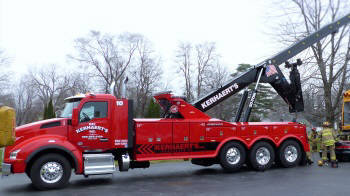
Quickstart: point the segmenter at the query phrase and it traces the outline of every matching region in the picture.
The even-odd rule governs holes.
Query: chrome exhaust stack
[[[116,96],[115,93],[115,81],[113,81],[110,86],[110,94],[113,94],[111,95]]]
[[[128,81],[128,77],[126,77],[122,84],[121,89],[120,99],[121,98],[126,98],[126,90],[127,90],[126,86]],[[114,80],[113,81],[110,86],[110,94],[111,94],[116,97],[118,98],[116,94],[115,88],[116,84]]]
[[[127,76],[123,82],[122,87],[121,98],[126,98],[126,93],[127,87],[126,89],[127,86],[128,78]]]

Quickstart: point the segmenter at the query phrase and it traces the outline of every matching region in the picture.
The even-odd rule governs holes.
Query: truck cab
[[[81,151],[105,151],[114,148],[128,148],[128,105],[128,100],[124,99],[117,99],[111,95],[99,95],[89,94],[84,97],[78,97],[76,96],[67,98],[65,108],[62,113],[61,117],[70,118],[68,129],[68,140],[73,144]]]
[[[128,107],[132,107],[132,103],[126,99],[117,99],[112,95],[106,94],[96,95],[90,94],[72,96],[65,99],[66,103],[60,117],[52,119],[40,121],[20,126],[15,129],[16,137],[14,144],[5,148],[3,164],[3,175],[7,175],[13,173],[26,173],[39,187],[43,187],[49,188],[53,186],[57,187],[57,182],[48,179],[53,179],[56,174],[61,180],[64,176],[58,173],[64,169],[63,166],[73,168],[76,174],[85,174],[83,175],[103,173],[109,169],[114,171],[114,158],[112,152],[116,154],[122,152],[114,152],[117,148],[126,149],[132,145],[128,141],[128,130],[133,128],[131,111]],[[51,154],[60,155],[53,166],[46,166],[47,171],[51,171],[51,178],[48,176],[35,176],[33,170],[39,170],[33,166],[45,155]],[[111,152],[108,156],[100,158],[105,166],[102,165],[100,170],[96,169],[90,169],[90,174],[84,164],[84,154],[89,154],[90,161],[97,158],[90,154],[96,153]],[[106,165],[106,159],[108,159],[108,168]],[[63,187],[64,183],[59,185]],[[44,186],[45,182],[48,186]],[[45,165],[40,169],[42,170]]]

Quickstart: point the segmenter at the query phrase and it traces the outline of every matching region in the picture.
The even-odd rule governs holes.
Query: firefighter
[[[312,128],[312,131],[309,137],[310,148],[312,151],[313,152],[320,152],[320,146],[318,133],[316,132],[316,128]]]
[[[312,165],[313,163],[312,154],[315,143],[317,145],[316,141],[317,135],[316,130],[317,129],[313,128],[312,129],[311,135],[308,138],[310,147],[310,151],[306,152],[307,158],[307,164]]]
[[[312,165],[314,163],[312,158],[312,154],[311,151],[307,151],[306,153],[307,159],[306,158],[307,164]]]
[[[337,163],[336,159],[335,148],[336,137],[332,128],[330,128],[330,123],[326,121],[326,122],[323,123],[323,128],[320,134],[320,139],[322,146],[322,161],[321,159],[318,163],[319,166],[322,166],[328,159],[327,154],[328,150],[330,151],[330,155],[331,163],[332,167],[335,168],[337,167]]]

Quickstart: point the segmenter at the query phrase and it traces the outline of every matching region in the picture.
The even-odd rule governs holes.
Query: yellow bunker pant
[[[327,161],[328,160],[327,153],[329,149],[330,152],[330,157],[331,161],[335,161],[336,159],[335,149],[335,145],[333,144],[334,145],[327,146],[323,145],[322,148],[322,159],[323,161]]]

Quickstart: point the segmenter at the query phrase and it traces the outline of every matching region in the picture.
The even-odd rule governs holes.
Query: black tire
[[[28,178],[30,178],[30,170],[26,170],[25,172]]]
[[[302,159],[302,153],[300,145],[295,141],[293,140],[287,140],[279,147],[278,151],[278,155],[279,161],[281,165],[282,166],[286,168],[294,167],[298,165]],[[294,158],[290,156],[289,159],[286,157],[286,153],[291,153],[292,150],[292,153],[296,153],[296,157],[294,157]]]
[[[302,153],[301,161],[300,159],[299,165],[302,166],[306,166],[308,164],[306,152],[304,150]],[[282,165],[281,163],[279,164]],[[282,161],[278,161],[280,162]]]
[[[219,155],[220,163],[223,169],[229,172],[233,172],[239,170],[242,166],[244,163],[246,159],[246,151],[242,144],[241,144],[237,142],[230,142],[226,144],[222,147],[222,148]],[[230,157],[226,155],[228,155],[228,153],[239,153],[237,157],[231,157],[231,160]]]
[[[71,171],[72,169],[70,164],[68,160],[63,156],[59,154],[45,154],[34,161],[30,170],[30,177],[35,188],[40,189],[38,190],[56,189],[65,187],[68,183],[71,175]],[[53,168],[58,168],[62,171],[62,175],[58,175],[61,177],[57,177],[57,181],[52,181],[51,183],[47,182],[45,182],[41,176],[41,169],[46,163],[48,167]],[[48,163],[51,162],[51,164]]]
[[[250,163],[254,170],[263,171],[269,169],[272,165],[274,161],[275,157],[275,154],[274,149],[269,143],[261,141],[255,144],[254,145],[251,149],[249,159],[250,157]],[[262,163],[258,161],[258,153],[260,152],[264,153],[260,155],[264,156],[268,156],[266,157],[269,158],[266,163]]]

